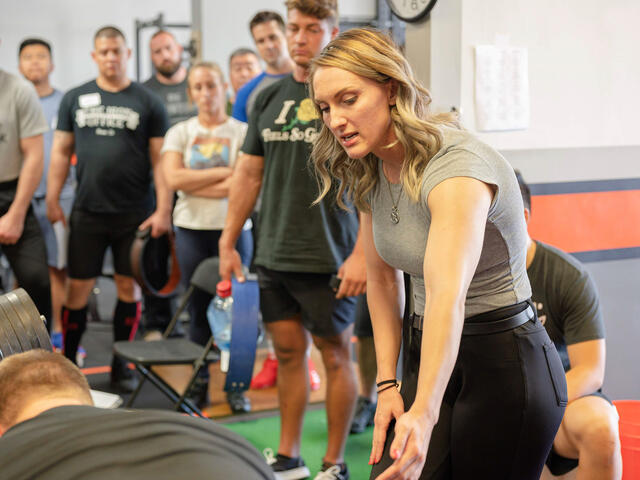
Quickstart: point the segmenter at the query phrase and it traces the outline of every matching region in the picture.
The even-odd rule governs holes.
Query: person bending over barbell
[[[273,474],[257,451],[241,437],[208,420],[184,416],[175,412],[101,409],[94,407],[87,382],[80,370],[62,355],[42,350],[31,350],[5,358],[0,363],[0,470],[3,478],[15,480],[29,479],[66,480],[73,478],[88,480],[127,478],[142,480],[176,479],[187,474],[189,479],[273,479]]]

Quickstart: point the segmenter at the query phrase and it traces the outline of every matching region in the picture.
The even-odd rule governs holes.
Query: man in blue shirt
[[[247,122],[257,94],[265,88],[293,71],[293,63],[288,53],[285,34],[285,26],[283,18],[276,12],[270,11],[260,11],[254,15],[249,25],[258,53],[266,65],[266,70],[251,80],[238,90],[233,110],[233,117],[240,121]]]
[[[46,217],[45,195],[46,191],[46,181],[50,160],[50,155],[53,139],[53,133],[56,127],[59,106],[64,93],[51,86],[49,77],[54,68],[50,43],[38,38],[27,38],[19,45],[19,69],[22,75],[33,84],[38,95],[49,129],[44,134],[44,168],[41,180],[34,194],[32,201],[34,212],[37,218],[45,240],[51,287],[52,315],[52,340],[58,349],[62,348],[60,312],[63,300],[66,277],[66,228],[61,222],[53,226]],[[60,202],[66,218],[70,212],[74,194],[74,174],[71,170],[63,186],[60,197]]]

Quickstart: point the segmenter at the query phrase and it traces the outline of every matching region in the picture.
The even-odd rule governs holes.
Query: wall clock
[[[406,22],[415,22],[420,20],[430,12],[435,5],[437,0],[386,0],[390,8],[395,15]]]

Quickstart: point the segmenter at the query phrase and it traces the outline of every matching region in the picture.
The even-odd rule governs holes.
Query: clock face
[[[407,22],[414,22],[420,19],[431,11],[437,0],[386,0],[389,6],[394,14],[401,19]]]

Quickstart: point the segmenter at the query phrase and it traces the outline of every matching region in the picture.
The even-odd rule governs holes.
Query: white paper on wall
[[[528,52],[526,48],[500,45],[476,45],[475,50],[475,96],[476,130],[481,131],[514,130],[525,129],[529,127],[530,106],[528,75]]]

